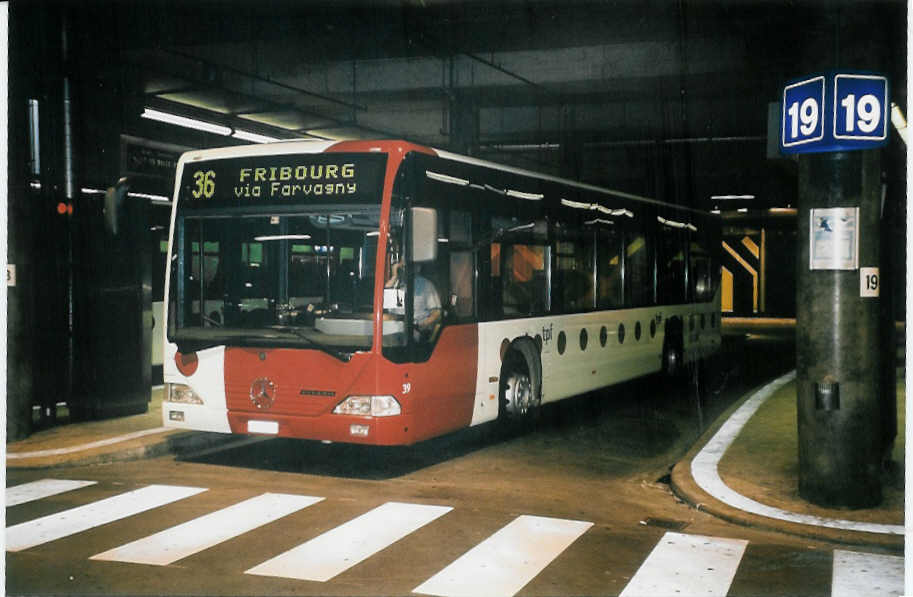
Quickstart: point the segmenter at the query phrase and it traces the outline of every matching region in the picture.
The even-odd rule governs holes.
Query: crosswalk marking
[[[594,523],[521,515],[413,590],[416,594],[452,597],[466,595],[514,596],[590,528]],[[451,507],[389,502],[244,572],[248,574],[321,582],[326,582],[451,511]],[[94,560],[165,566],[237,537],[320,502],[326,498],[301,495],[265,493],[90,557]],[[674,595],[726,596],[745,553],[748,541],[669,532],[657,543],[619,597]],[[6,551],[18,552],[141,513],[204,492],[206,488],[163,485],[152,485],[6,528]],[[870,597],[893,597],[903,592],[903,557],[834,550],[830,597],[849,597],[864,594]],[[6,488],[7,507],[22,504],[97,484],[87,480],[43,479]]]
[[[192,496],[207,490],[203,488],[174,486],[166,485],[151,485],[140,489],[108,498],[82,506],[6,528],[6,551],[20,551],[68,536]]]
[[[658,595],[679,595],[723,596],[727,594],[748,542],[743,540],[718,538],[667,532],[645,560],[619,597],[652,597]]]
[[[316,581],[327,581],[450,511],[450,507],[389,502],[274,558],[247,570],[246,574]]]
[[[546,566],[592,526],[590,522],[556,519],[524,515],[517,518],[418,587],[412,592],[446,597],[483,595],[494,596],[499,595],[512,596],[539,574]]]
[[[832,588],[831,597],[856,597],[863,594],[869,597],[894,597],[904,593],[904,557],[863,553],[840,550],[834,550],[833,557]]]
[[[32,482],[6,488],[6,507],[9,507],[49,497],[84,487],[96,484],[96,481],[53,479],[42,479]]]
[[[219,544],[321,501],[321,497],[266,493],[173,527],[155,534],[93,556],[89,559],[164,566]]]

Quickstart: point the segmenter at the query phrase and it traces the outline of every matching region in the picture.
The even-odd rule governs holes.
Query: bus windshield
[[[186,216],[177,223],[182,229],[184,241],[178,249],[172,270],[171,301],[174,306],[172,333],[174,341],[201,345],[258,343],[324,345],[345,350],[367,349],[371,346],[374,266],[377,244],[379,212],[378,208],[353,211],[312,211],[308,213],[249,215],[238,217]]]
[[[321,349],[342,359],[356,351],[370,349],[373,335],[372,315],[375,262],[379,232],[382,165],[370,164],[373,175],[360,174],[366,163],[342,160],[337,172],[343,172],[342,164],[355,173],[333,193],[287,198],[270,178],[272,169],[276,178],[295,177],[296,167],[303,177],[318,177],[313,162],[295,167],[310,156],[285,157],[290,166],[265,166],[235,159],[203,166],[189,165],[185,171],[174,224],[169,292],[169,338],[184,352],[218,345],[307,347]],[[203,172],[209,187],[195,183],[194,167]],[[322,165],[324,178],[331,166]]]

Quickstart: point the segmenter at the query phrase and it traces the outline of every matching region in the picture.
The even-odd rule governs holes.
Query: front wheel
[[[535,417],[540,401],[539,397],[529,371],[529,367],[523,357],[515,356],[506,360],[502,369],[500,400],[501,417],[509,421],[528,421]]]
[[[505,393],[505,397],[506,411],[511,418],[520,418],[524,417],[528,414],[532,404],[532,385],[528,374],[515,371],[511,373],[506,382]]]

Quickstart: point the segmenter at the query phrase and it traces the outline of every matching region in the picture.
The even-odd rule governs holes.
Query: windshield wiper
[[[310,345],[330,354],[340,360],[344,361],[348,361],[350,357],[350,354],[337,350],[314,340],[299,329],[293,326],[271,326],[271,328],[280,331],[292,333],[299,338],[306,341]]]
[[[218,346],[223,346],[231,344],[243,345],[250,344],[256,344],[263,340],[259,336],[235,334],[210,339],[187,337],[176,334],[174,338],[180,352],[185,353],[195,352]]]
[[[220,321],[212,318],[202,313],[201,312],[200,316],[204,321],[209,323],[216,327],[223,327],[223,323]]]

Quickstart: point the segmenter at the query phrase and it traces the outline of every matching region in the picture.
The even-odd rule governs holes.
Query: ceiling
[[[339,1],[170,1],[83,2],[78,17],[81,27],[107,35],[110,61],[84,61],[84,67],[121,78],[135,105],[153,107],[280,138],[400,138],[709,209],[719,195],[750,195],[761,205],[780,206],[795,202],[795,165],[789,160],[768,158],[768,112],[789,79],[828,68],[874,69],[889,74],[894,102],[906,105],[905,2],[692,0],[664,1],[559,1],[467,2],[436,0],[369,2]]]

